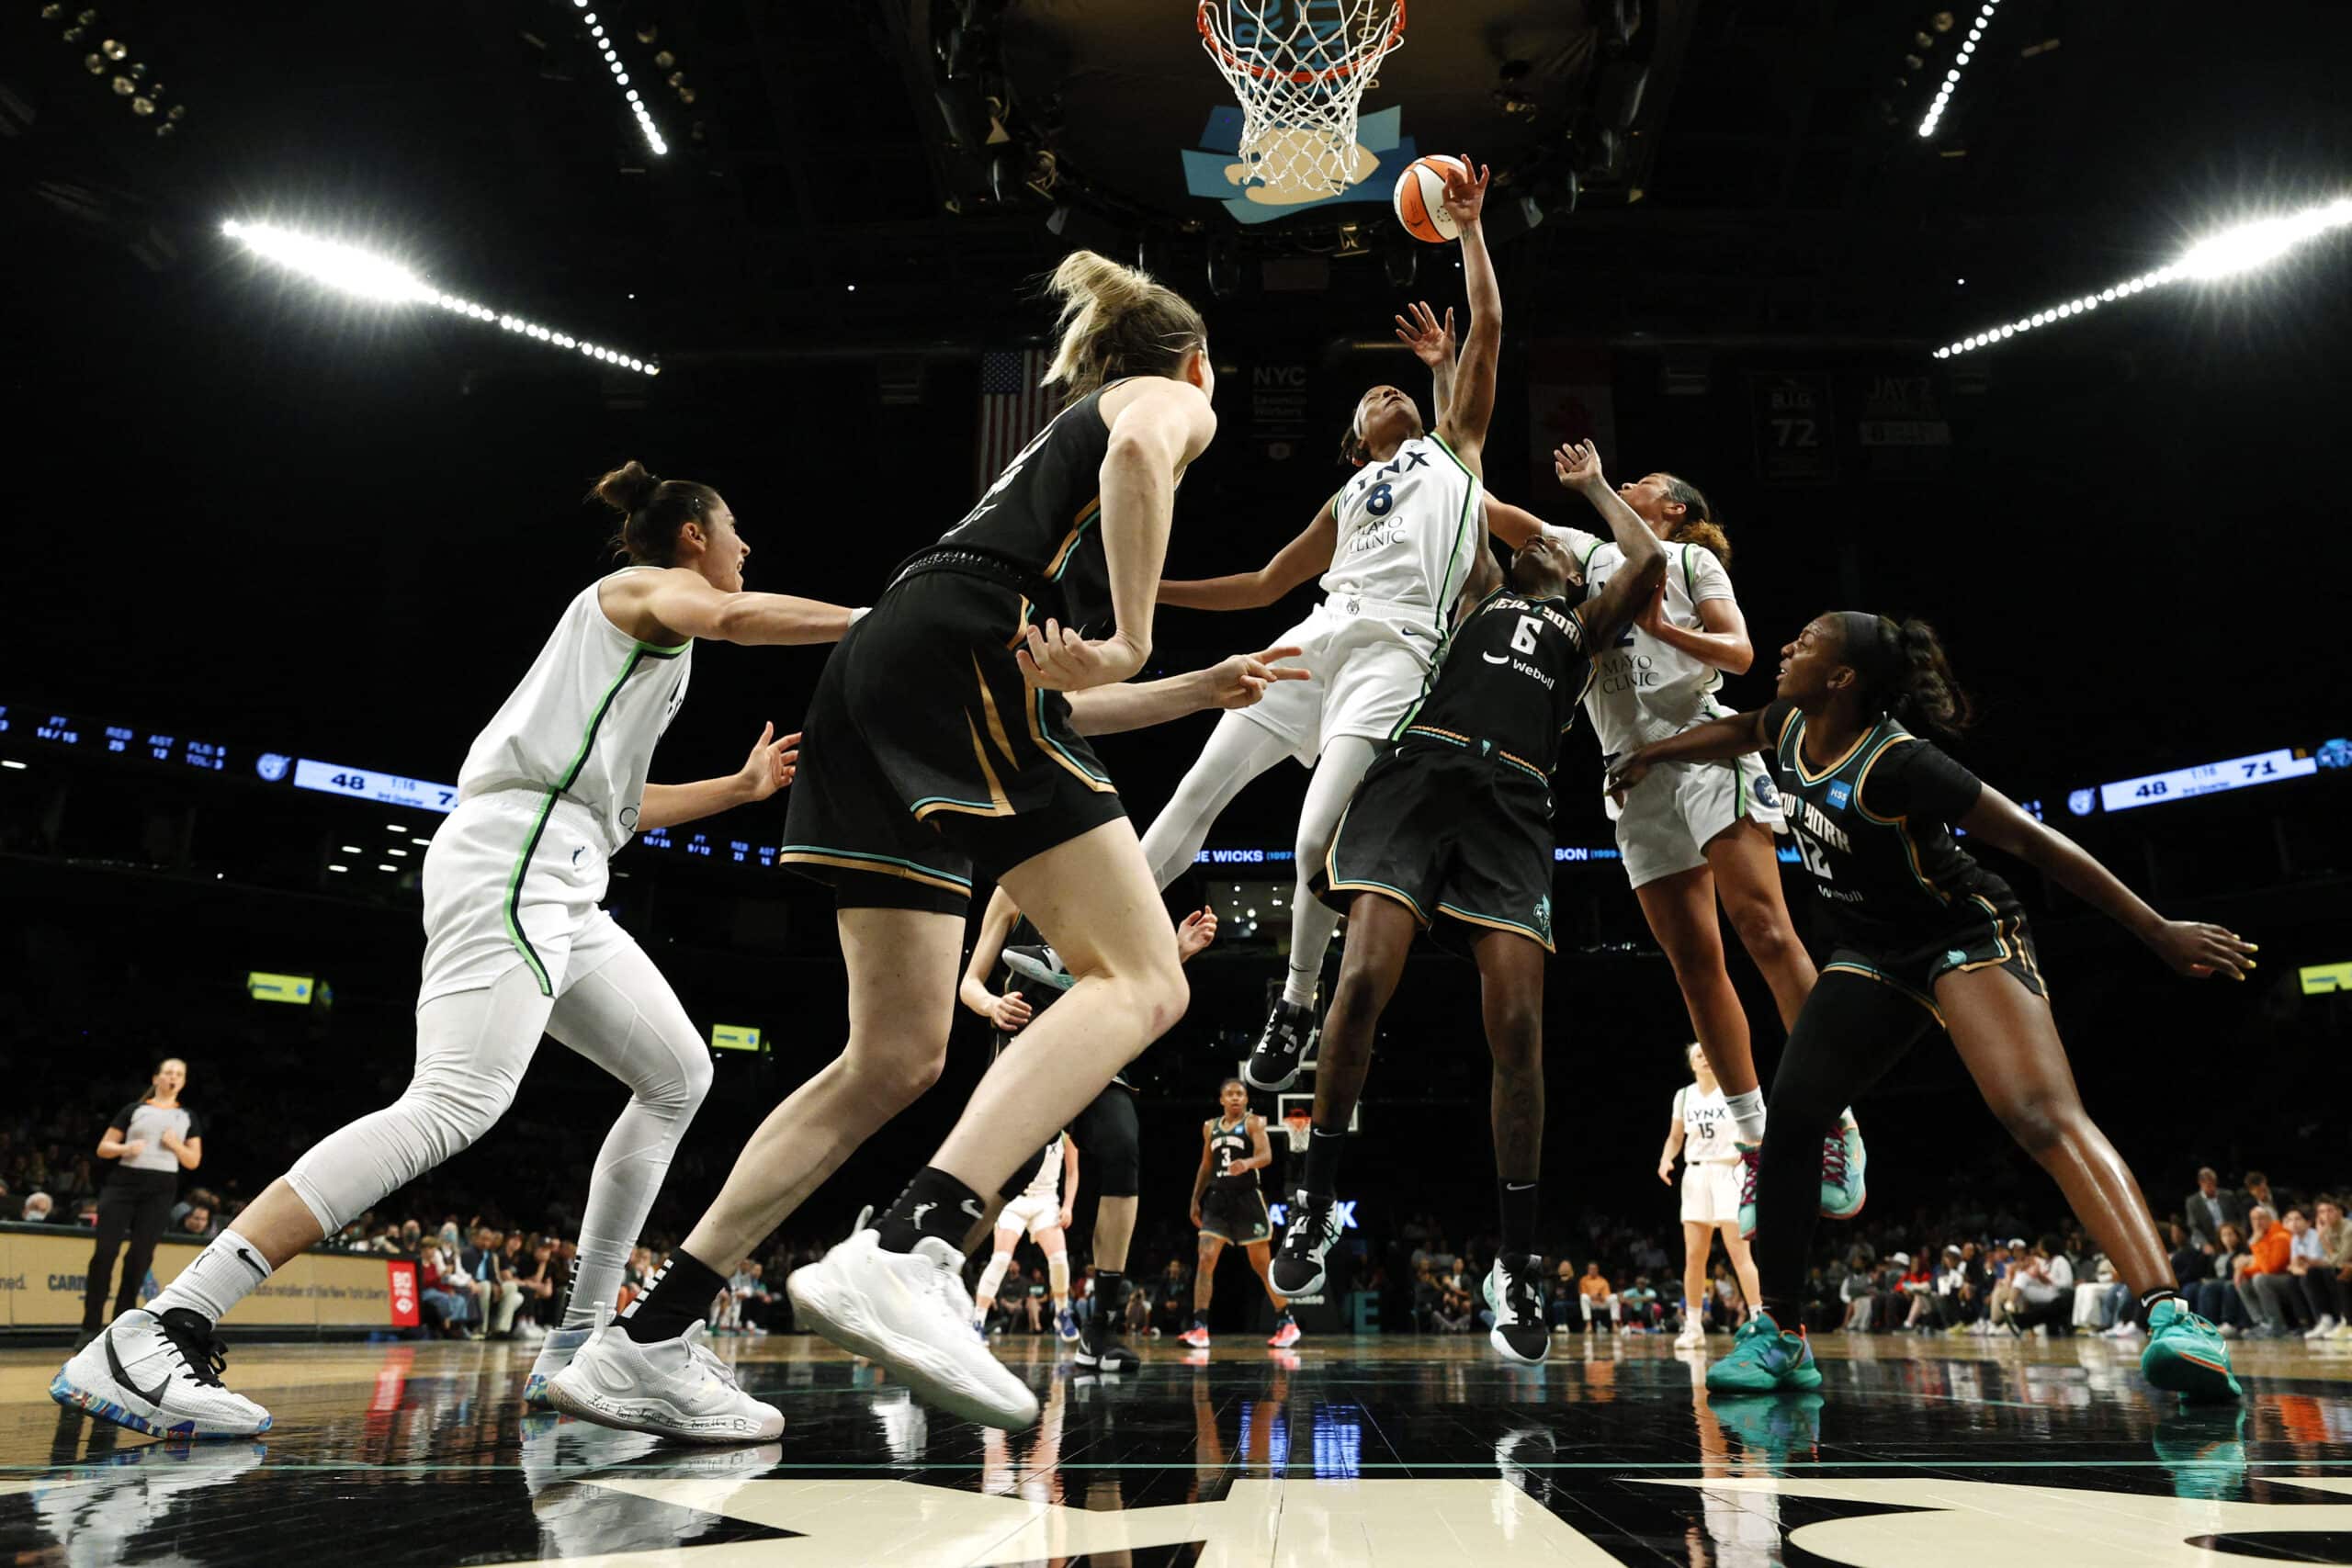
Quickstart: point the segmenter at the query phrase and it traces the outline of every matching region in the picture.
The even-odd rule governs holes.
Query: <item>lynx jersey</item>
[[[986,551],[1032,570],[1059,587],[1064,601],[1058,613],[1067,626],[1107,630],[1114,616],[1101,530],[1100,471],[1108,448],[1109,429],[1100,412],[1100,400],[1116,381],[1076,400],[1057,416],[1002,470],[969,513],[940,537],[940,546],[965,546]]]
[[[652,750],[685,696],[691,666],[692,642],[665,647],[640,642],[613,624],[600,605],[599,584],[592,583],[572,599],[527,673],[473,741],[459,773],[459,801],[503,790],[524,790],[545,795],[547,810],[560,801],[583,806],[593,818],[607,855],[619,850],[635,832]]]
[[[1556,764],[1560,738],[1571,725],[1593,679],[1593,662],[1587,655],[1582,615],[1559,598],[1530,599],[1505,587],[1471,608],[1455,629],[1429,695],[1409,719],[1404,734],[1422,732],[1505,755],[1547,777]]]
[[[1734,1139],[1735,1126],[1721,1088],[1702,1095],[1694,1083],[1678,1091],[1675,1110],[1684,1131],[1683,1158],[1687,1164],[1712,1164],[1734,1162],[1738,1156]]]
[[[1595,652],[1596,677],[1586,705],[1603,755],[1613,758],[1723,714],[1710,698],[1722,682],[1722,671],[1628,624],[1608,648]],[[1702,627],[1697,606],[1707,600],[1734,597],[1728,573],[1712,551],[1691,544],[1664,543],[1668,565],[1663,611],[1675,625],[1693,630]],[[1623,554],[1613,540],[1580,530],[1547,525],[1545,531],[1567,549],[1585,574],[1588,599],[1623,568]]]
[[[1057,1134],[1046,1146],[1037,1168],[1021,1196],[1025,1199],[1057,1199],[1064,1161],[1064,1135]]]
[[[1237,1162],[1250,1157],[1255,1150],[1250,1118],[1246,1113],[1240,1122],[1229,1124],[1219,1119],[1212,1119],[1204,1125],[1207,1133],[1214,1189],[1228,1191],[1255,1191],[1259,1186],[1256,1168],[1238,1172],[1229,1169]]]
[[[1408,439],[1387,461],[1363,467],[1331,500],[1338,530],[1331,562],[1320,583],[1326,593],[1342,604],[1360,601],[1423,611],[1441,633],[1485,536],[1480,481],[1441,438],[1432,434]]]
[[[1785,797],[1788,823],[1838,943],[1867,953],[1903,952],[2001,923],[2016,902],[2006,883],[1959,848],[1950,825],[1974,806],[1984,786],[1972,773],[1891,717],[1883,718],[1841,755],[1813,769],[1803,750],[1806,717],[1792,703],[1780,700],[1764,712],[1767,755]]]

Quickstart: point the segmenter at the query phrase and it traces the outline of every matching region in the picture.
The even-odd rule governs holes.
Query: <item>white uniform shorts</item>
[[[996,1218],[994,1227],[997,1231],[1014,1230],[1024,1232],[1033,1240],[1039,1239],[1041,1232],[1059,1225],[1060,1205],[1058,1198],[1051,1194],[1024,1195],[1005,1204]]]
[[[1316,605],[1304,621],[1282,634],[1276,646],[1299,646],[1304,656],[1289,662],[1310,671],[1311,680],[1273,682],[1258,704],[1238,710],[1242,717],[1269,729],[1287,743],[1297,761],[1311,767],[1328,742],[1348,735],[1385,741],[1424,693],[1441,638],[1437,615],[1430,609],[1337,594]]]
[[[557,997],[635,942],[599,906],[606,889],[608,861],[594,814],[583,806],[559,800],[550,807],[540,791],[494,791],[462,801],[436,830],[423,862],[424,919],[426,940],[418,1006],[445,995],[489,987],[514,966],[528,965],[545,996]]]
[[[1684,1223],[1733,1224],[1738,1222],[1743,1168],[1739,1160],[1685,1162],[1680,1186],[1680,1218]]]
[[[1607,806],[1615,821],[1617,843],[1632,887],[1706,865],[1705,846],[1744,818],[1755,819],[1775,834],[1786,831],[1781,801],[1760,759],[1751,754],[1736,760],[1664,764],[1653,769],[1620,807],[1612,800]]]

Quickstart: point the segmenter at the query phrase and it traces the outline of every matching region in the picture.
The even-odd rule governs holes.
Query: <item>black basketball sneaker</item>
[[[1547,1359],[1551,1335],[1544,1315],[1540,1259],[1532,1255],[1498,1255],[1485,1285],[1486,1299],[1496,1318],[1489,1336],[1492,1346],[1508,1359],[1522,1363],[1538,1363]]]
[[[1340,1232],[1331,1196],[1314,1197],[1300,1190],[1294,1192],[1281,1245],[1269,1268],[1269,1278],[1276,1292],[1287,1298],[1317,1295],[1322,1291],[1326,1280],[1325,1255]]]
[[[1271,1012],[1263,1031],[1240,1074],[1248,1087],[1264,1092],[1278,1092],[1289,1089],[1299,1074],[1302,1060],[1310,1052],[1319,1032],[1311,1008],[1278,1000]]]

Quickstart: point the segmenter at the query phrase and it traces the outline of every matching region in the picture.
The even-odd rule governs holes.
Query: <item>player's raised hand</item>
[[[2150,947],[2176,972],[2200,979],[2222,974],[2242,982],[2257,965],[2252,956],[2259,948],[2224,928],[2208,922],[2165,921],[2146,940]]]
[[[1441,321],[1427,302],[1416,302],[1396,319],[1397,336],[1430,370],[1436,371],[1450,366],[1457,355],[1453,311],[1449,305]]]
[[[1554,451],[1555,475],[1564,488],[1586,493],[1607,488],[1607,482],[1597,446],[1589,440],[1565,444]]]
[[[1208,705],[1227,709],[1244,708],[1257,704],[1274,681],[1311,679],[1310,671],[1280,661],[1303,656],[1302,648],[1291,646],[1270,649],[1254,654],[1235,654],[1207,670],[1210,690]]]
[[[1213,943],[1217,934],[1218,919],[1211,908],[1204,907],[1186,916],[1177,927],[1176,935],[1180,962],[1186,962]]]
[[[1485,166],[1475,164],[1467,154],[1456,155],[1461,174],[1449,171],[1442,199],[1444,207],[1459,229],[1467,230],[1478,223],[1489,181],[1489,172]],[[1475,176],[1467,172],[1476,169]]]
[[[1088,689],[1125,680],[1140,667],[1141,658],[1117,637],[1093,642],[1049,617],[1042,627],[1034,624],[1024,630],[1024,645],[1016,650],[1016,660],[1026,684],[1035,688],[1066,692]]]
[[[739,773],[749,801],[765,800],[791,783],[796,773],[801,735],[798,731],[780,738],[775,736],[772,721],[766,725]]]

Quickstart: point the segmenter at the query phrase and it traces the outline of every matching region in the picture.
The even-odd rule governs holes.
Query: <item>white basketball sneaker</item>
[[[1703,1348],[1705,1341],[1705,1332],[1696,1314],[1686,1314],[1684,1326],[1674,1341],[1674,1348],[1678,1349]]]
[[[703,1325],[695,1323],[679,1338],[641,1345],[630,1339],[620,1324],[610,1323],[596,1330],[573,1355],[570,1365],[548,1380],[544,1390],[548,1403],[560,1411],[605,1426],[697,1442],[715,1443],[759,1442],[779,1437],[786,1424],[780,1411],[744,1393],[727,1367],[701,1341]]]
[[[559,1329],[547,1333],[524,1386],[522,1397],[526,1405],[541,1409],[554,1408],[546,1393],[548,1382],[570,1365],[576,1355],[603,1324]],[[605,1313],[602,1321],[609,1321],[609,1313]]]
[[[210,1325],[194,1313],[175,1310],[161,1317],[137,1307],[120,1314],[100,1336],[64,1364],[51,1383],[50,1393],[57,1403],[142,1433],[178,1438],[247,1438],[268,1431],[272,1417],[263,1406],[227,1389],[219,1376],[227,1359]]]
[[[921,1397],[961,1417],[1009,1430],[1035,1423],[1040,1409],[1035,1394],[970,1335],[973,1304],[960,1279],[964,1258],[947,1242],[926,1235],[908,1254],[884,1252],[876,1229],[861,1228],[816,1263],[792,1271],[786,1285],[799,1320],[836,1344],[879,1363],[902,1378]]]

